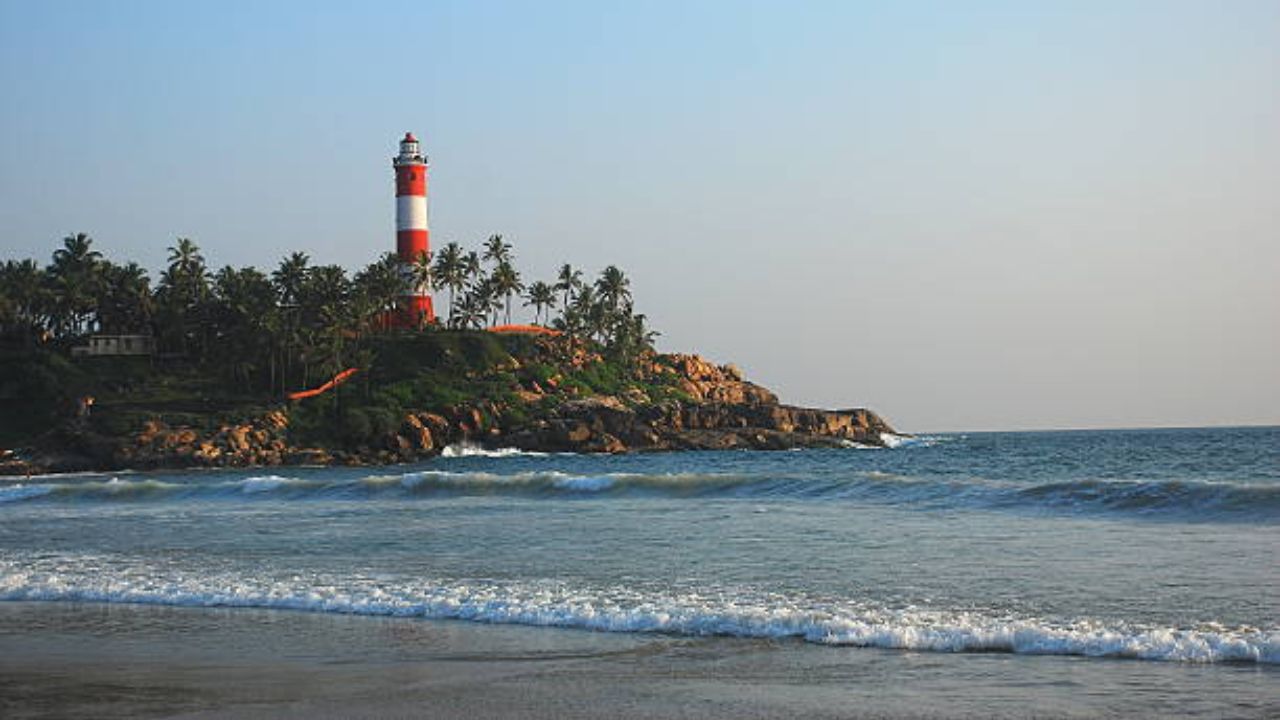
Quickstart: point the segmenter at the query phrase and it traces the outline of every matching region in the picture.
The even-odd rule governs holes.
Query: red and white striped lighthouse
[[[408,268],[425,252],[429,251],[429,237],[427,191],[428,160],[420,151],[419,143],[412,133],[406,133],[400,144],[399,154],[392,160],[396,178],[396,210],[397,254],[402,263]],[[430,287],[423,284],[414,287],[401,303],[401,323],[414,327],[421,322],[434,322],[434,316]]]

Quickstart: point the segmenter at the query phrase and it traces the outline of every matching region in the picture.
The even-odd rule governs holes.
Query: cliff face
[[[563,404],[549,417],[535,421],[531,427],[501,437],[510,445],[521,449],[584,452],[608,452],[750,448],[755,449],[784,449],[796,447],[838,447],[850,443],[882,445],[881,432],[894,432],[880,417],[867,410],[830,411],[795,407],[773,403],[741,403],[709,402],[692,404],[680,403],[628,407],[611,398],[590,398]]]
[[[408,462],[437,455],[447,446],[461,442],[534,451],[608,453],[643,451],[732,449],[776,449],[884,444],[880,434],[895,432],[882,418],[867,409],[823,410],[781,404],[772,391],[745,380],[734,365],[716,365],[696,355],[649,356],[632,367],[640,380],[619,386],[617,394],[594,393],[570,382],[574,372],[602,361],[574,346],[549,344],[522,362],[512,356],[493,368],[516,382],[501,399],[472,399],[432,410],[404,412],[398,424],[354,447],[307,446],[294,439],[288,407],[236,422],[199,429],[148,420],[138,432],[118,437],[92,432],[85,424],[68,426],[46,444],[44,456],[33,461],[0,463],[0,474],[49,470],[321,464],[351,464]],[[536,365],[543,369],[539,379],[521,372]]]
[[[883,446],[882,433],[894,433],[893,429],[875,413],[867,409],[821,410],[780,404],[774,392],[743,379],[740,371],[732,365],[715,365],[696,355],[668,355],[648,369],[650,377],[667,375],[664,380],[680,390],[687,398],[653,402],[641,396],[594,395],[565,401],[520,427],[508,428],[484,420],[499,414],[494,408],[468,408],[453,424],[436,415],[434,438],[446,442],[470,441],[534,451],[615,453],[636,451],[727,449],[783,449],[799,447],[839,447],[852,443]]]

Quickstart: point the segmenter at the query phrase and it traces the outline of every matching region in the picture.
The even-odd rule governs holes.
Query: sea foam
[[[445,446],[441,452],[441,457],[446,458],[479,457],[493,458],[516,457],[544,457],[549,453],[522,450],[515,448],[489,448],[467,443],[461,443]]]
[[[292,572],[274,577],[219,571],[198,572],[132,558],[90,556],[35,557],[0,559],[0,601],[66,601],[280,609],[361,615],[396,616],[571,628],[596,631],[760,638],[792,638],[815,644],[941,652],[997,652],[1189,662],[1280,663],[1280,630],[1206,624],[1183,627],[1142,626],[1087,619],[1062,620],[916,607],[892,608],[846,599],[819,599],[781,594],[712,588],[684,593],[554,583],[419,579],[401,581]]]

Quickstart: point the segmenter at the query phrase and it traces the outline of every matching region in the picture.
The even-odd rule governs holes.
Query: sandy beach
[[[131,718],[506,718],[1019,717],[1156,716],[1207,713],[1259,718],[1280,710],[1280,688],[1262,700],[1224,708],[1220,698],[1253,696],[1271,668],[1178,665],[1056,657],[1018,658],[1006,655],[951,655],[848,648],[816,648],[799,642],[600,633],[411,619],[354,617],[292,612],[56,603],[0,603],[0,715],[11,719],[64,717]]]

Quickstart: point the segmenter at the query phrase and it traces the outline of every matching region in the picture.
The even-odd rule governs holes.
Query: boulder
[[[430,451],[436,447],[431,429],[423,422],[421,418],[413,414],[409,414],[404,418],[399,437],[408,441],[408,448],[420,451]]]

